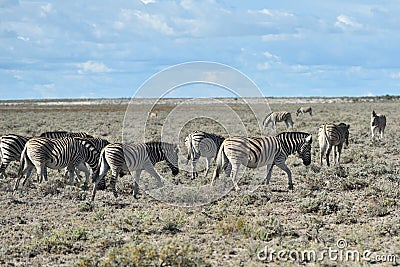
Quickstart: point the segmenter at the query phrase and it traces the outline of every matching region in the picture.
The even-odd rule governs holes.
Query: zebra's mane
[[[298,135],[296,136],[306,137],[310,135],[309,133],[303,132],[284,132],[277,134],[276,137],[281,138],[285,136],[294,136]]]

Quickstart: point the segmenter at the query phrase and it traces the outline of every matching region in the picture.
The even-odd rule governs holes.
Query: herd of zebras
[[[150,142],[130,145],[118,143],[110,144],[106,139],[96,138],[84,132],[55,131],[42,133],[39,137],[29,137],[13,134],[4,135],[0,139],[0,152],[2,160],[0,174],[4,176],[7,166],[13,161],[20,161],[18,174],[14,186],[14,193],[23,177],[23,186],[35,167],[38,181],[47,180],[47,168],[62,170],[66,167],[70,185],[74,185],[74,173],[80,179],[80,170],[85,173],[84,189],[88,187],[90,172],[86,164],[92,169],[92,202],[95,198],[96,190],[105,190],[105,175],[111,170],[110,186],[114,196],[118,196],[115,185],[118,176],[122,176],[129,172],[135,171],[133,195],[137,198],[139,181],[141,171],[145,170],[156,179],[158,188],[163,185],[161,178],[153,166],[158,162],[165,160],[174,176],[178,174],[178,145],[162,142]],[[246,137],[242,136],[230,137],[225,138],[218,135],[201,131],[194,131],[185,138],[185,145],[188,151],[187,163],[192,162],[192,178],[198,177],[196,165],[200,157],[205,157],[207,161],[205,176],[209,173],[212,160],[216,160],[216,167],[212,179],[212,185],[222,170],[231,179],[236,190],[239,189],[236,180],[240,165],[250,168],[267,167],[266,185],[270,180],[273,166],[277,166],[287,174],[288,178],[289,189],[293,189],[292,174],[285,162],[289,155],[297,153],[307,167],[311,162],[311,151],[312,135],[304,132],[283,132],[273,136]],[[334,153],[334,162],[340,165],[340,156],[343,145],[348,145],[349,131],[350,126],[344,123],[336,124],[324,123],[319,129],[318,138],[320,149],[320,164],[322,165],[324,155],[328,166],[330,153],[333,147]],[[271,123],[274,129],[277,122],[285,122],[286,126],[293,128],[293,121],[290,112],[271,112],[263,122],[265,128]],[[371,130],[373,139],[378,132],[383,139],[386,122],[386,117],[373,111],[371,115]],[[312,114],[312,107],[302,107],[297,110],[296,115],[307,113]]]

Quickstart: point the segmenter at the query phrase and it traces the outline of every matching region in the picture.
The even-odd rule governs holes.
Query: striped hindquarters
[[[7,134],[9,135],[5,135],[0,138],[0,151],[2,159],[2,163],[0,169],[0,173],[4,173],[5,170],[11,161],[19,161],[20,159],[22,150],[23,150],[26,143],[29,139],[28,137],[12,134]]]
[[[216,157],[218,151],[221,145],[224,140],[224,138],[218,135],[204,132],[202,131],[195,131],[188,135],[185,141],[185,144],[188,149],[189,153],[199,154],[205,157]]]
[[[320,145],[322,144],[324,140],[328,144],[332,146],[337,146],[343,144],[349,145],[348,144],[349,132],[349,128],[350,126],[344,123],[341,123],[337,125],[335,124],[325,124],[319,128],[319,137]]]

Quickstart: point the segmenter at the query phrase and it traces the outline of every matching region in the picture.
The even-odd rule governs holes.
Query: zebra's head
[[[167,164],[171,170],[173,175],[175,176],[179,173],[178,160],[179,147],[175,144],[164,144],[163,150],[165,154],[165,159],[167,163]]]
[[[303,160],[303,164],[306,166],[310,165],[311,163],[311,149],[312,139],[312,135],[308,135],[304,140],[304,142],[299,146],[297,151],[299,155],[299,157]]]

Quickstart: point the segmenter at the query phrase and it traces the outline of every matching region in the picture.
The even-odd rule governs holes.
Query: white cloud
[[[53,7],[52,4],[48,3],[49,4],[43,5],[41,7],[41,11],[40,16],[42,17],[46,17],[47,15],[48,14],[52,12],[53,11]]]
[[[267,51],[263,53],[264,56],[270,59],[279,60],[279,57],[276,55],[270,53],[270,52]]]
[[[82,63],[78,64],[78,67],[81,69],[77,72],[81,74],[89,72],[99,73],[104,72],[109,72],[112,70],[109,68],[104,64],[100,62],[89,61]]]
[[[389,76],[391,77],[389,78],[396,79],[400,79],[400,72],[391,72]]]
[[[154,0],[139,0],[146,5],[152,3],[156,3],[156,1]]]
[[[335,24],[335,26],[341,28],[342,30],[351,29],[360,29],[364,26],[363,25],[359,23],[354,19],[345,15],[341,14],[342,15],[337,16]]]
[[[162,16],[157,15],[153,15],[137,10],[134,13],[135,17],[140,21],[141,21],[146,25],[156,30],[161,32],[166,35],[172,35],[175,33],[173,29],[167,23]]]

